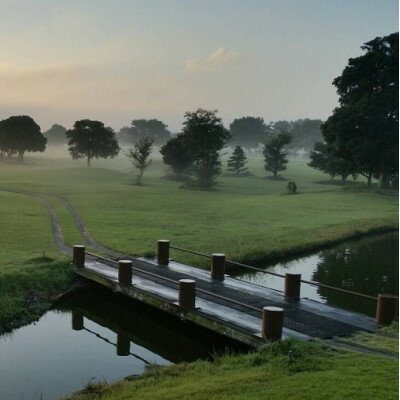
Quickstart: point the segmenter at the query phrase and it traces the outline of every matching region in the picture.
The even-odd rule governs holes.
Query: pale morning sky
[[[216,109],[227,125],[236,117],[247,115],[261,116],[268,121],[303,118],[326,118],[337,103],[337,95],[331,82],[344,68],[349,58],[361,54],[360,46],[366,41],[398,30],[398,4],[395,0],[110,0],[0,0],[0,118],[22,114],[31,115],[45,130],[55,122],[70,127],[75,120],[85,118],[98,119],[117,129],[137,118],[160,118],[174,131],[179,130],[184,112],[201,107]]]

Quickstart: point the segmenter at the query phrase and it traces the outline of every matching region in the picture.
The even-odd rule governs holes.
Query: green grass
[[[56,296],[66,289],[73,279],[71,266],[65,257],[61,256],[56,249],[51,229],[49,217],[44,207],[34,199],[24,195],[0,192],[0,213],[1,217],[0,246],[0,333],[6,332],[30,322],[41,316],[51,305]],[[35,300],[30,304],[25,304],[25,297],[30,290],[34,292]]]
[[[253,400],[262,399],[275,400],[288,399],[292,400],[375,399],[389,400],[398,398],[397,386],[398,374],[397,361],[384,358],[328,348],[320,343],[308,343],[291,339],[278,343],[268,344],[258,351],[242,355],[224,355],[217,357],[214,362],[199,361],[189,364],[179,364],[168,367],[153,367],[140,378],[132,381],[122,381],[109,385],[105,384],[89,385],[82,391],[68,398],[72,400],[147,400],[179,400],[188,399],[195,400],[224,399]]]
[[[224,252],[231,258],[241,261],[257,263],[307,250],[359,234],[386,228],[397,228],[397,197],[367,192],[357,192],[342,190],[340,186],[315,183],[328,180],[327,176],[308,167],[305,162],[290,162],[288,169],[282,174],[286,180],[275,180],[267,178],[262,166],[262,160],[254,158],[249,162],[250,176],[240,177],[224,174],[219,180],[219,185],[212,191],[187,190],[181,187],[181,183],[166,179],[167,170],[160,160],[156,158],[151,168],[145,173],[144,186],[134,186],[134,177],[125,158],[95,161],[92,169],[85,168],[82,160],[56,159],[42,157],[27,158],[26,165],[2,165],[0,172],[1,186],[64,196],[71,202],[85,221],[93,237],[102,244],[113,249],[137,255],[154,252],[156,239],[167,238],[177,245],[204,252]],[[81,239],[62,208],[57,205],[67,242],[71,244]],[[194,256],[174,252],[173,257],[183,262],[204,266],[204,261]],[[286,186],[289,179],[296,181],[300,194],[291,196],[286,194]]]

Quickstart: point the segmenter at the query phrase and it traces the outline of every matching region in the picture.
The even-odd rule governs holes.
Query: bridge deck
[[[284,322],[283,337],[316,338],[330,338],[334,336],[347,336],[359,330],[375,331],[376,325],[373,319],[361,314],[347,311],[307,299],[292,301],[285,298],[281,292],[249,283],[227,276],[223,282],[215,281],[210,278],[209,272],[171,261],[167,268],[149,260],[132,259],[133,263],[133,271],[132,286],[121,286],[118,282],[118,271],[115,264],[103,260],[99,261],[93,258],[87,258],[84,269],[76,268],[77,273],[124,294],[149,304],[250,345],[257,345],[264,341],[261,336],[261,310],[265,306],[277,306],[284,309]],[[178,279],[196,279],[196,287],[204,290],[210,293],[196,292],[196,310],[185,311],[177,305],[178,297]],[[238,303],[256,307],[259,311],[248,308]],[[220,297],[232,299],[234,303]]]

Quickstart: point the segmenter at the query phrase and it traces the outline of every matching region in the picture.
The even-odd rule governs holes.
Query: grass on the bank
[[[103,384],[90,384],[82,391],[68,398],[72,400],[179,400],[183,399],[200,400],[216,399],[221,400],[256,400],[260,399],[277,400],[285,399],[296,400],[328,400],[332,399],[389,400],[398,398],[397,385],[398,375],[397,360],[340,350],[329,349],[320,343],[302,342],[292,339],[281,342],[265,345],[261,350],[243,355],[223,355],[216,358],[214,362],[199,361],[189,364],[179,364],[168,367],[153,367],[140,378],[132,381],[120,381],[111,385]]]
[[[2,164],[0,171],[0,187],[6,187],[60,195],[68,199],[78,211],[95,239],[104,245],[119,251],[139,255],[155,253],[155,240],[162,238],[170,239],[175,245],[205,252],[225,252],[230,258],[255,263],[309,249],[344,238],[382,228],[397,228],[397,197],[367,192],[344,191],[340,186],[317,183],[329,180],[328,176],[309,168],[305,162],[290,161],[287,171],[282,172],[283,180],[272,180],[264,169],[261,157],[250,159],[249,168],[252,175],[241,177],[224,174],[219,179],[219,185],[212,191],[187,190],[181,187],[181,183],[166,179],[167,169],[160,159],[155,157],[154,163],[145,173],[143,186],[134,186],[134,175],[130,169],[128,160],[123,157],[115,160],[95,160],[91,169],[85,168],[83,160],[51,159],[41,156],[27,159],[25,165],[14,165]],[[59,215],[67,242],[72,243],[81,239],[73,229],[66,213],[61,211]],[[173,252],[173,257],[183,262],[199,265],[204,261],[194,256]],[[289,180],[295,180],[300,194],[291,196],[287,194],[286,186]],[[58,213],[64,206],[56,204]]]
[[[49,218],[46,209],[34,199],[28,196],[17,194],[0,192],[0,298],[0,333],[6,332],[30,322],[38,317],[50,307],[56,296],[66,289],[73,279],[72,269],[66,259],[59,254],[55,246]]]

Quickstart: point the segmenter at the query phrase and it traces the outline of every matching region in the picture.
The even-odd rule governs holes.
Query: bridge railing
[[[398,297],[390,294],[379,294],[377,297],[344,289],[327,285],[313,281],[301,279],[301,274],[288,273],[280,274],[238,262],[226,259],[225,254],[219,253],[207,254],[171,245],[169,240],[157,240],[157,258],[158,264],[168,266],[170,259],[170,249],[188,253],[204,257],[211,259],[211,278],[216,280],[223,281],[225,277],[225,265],[229,264],[279,277],[284,279],[284,296],[289,299],[296,300],[300,299],[301,283],[303,283],[332,290],[350,295],[377,301],[376,314],[376,321],[380,324],[386,325],[391,323],[398,315]],[[194,293],[190,286],[194,283],[175,281],[170,279],[132,266],[132,261],[124,260],[118,262],[86,251],[84,246],[74,246],[74,250],[73,257],[75,266],[84,266],[85,254],[104,260],[111,264],[118,265],[121,283],[126,283],[131,282],[132,276],[132,270],[136,270],[158,278],[163,280],[172,282],[182,287],[182,304],[188,304],[192,301],[185,293]],[[230,302],[260,312],[265,318],[266,310],[257,308],[217,294],[199,288],[196,290],[211,296],[218,297],[222,300]],[[283,318],[283,311],[281,308]]]

